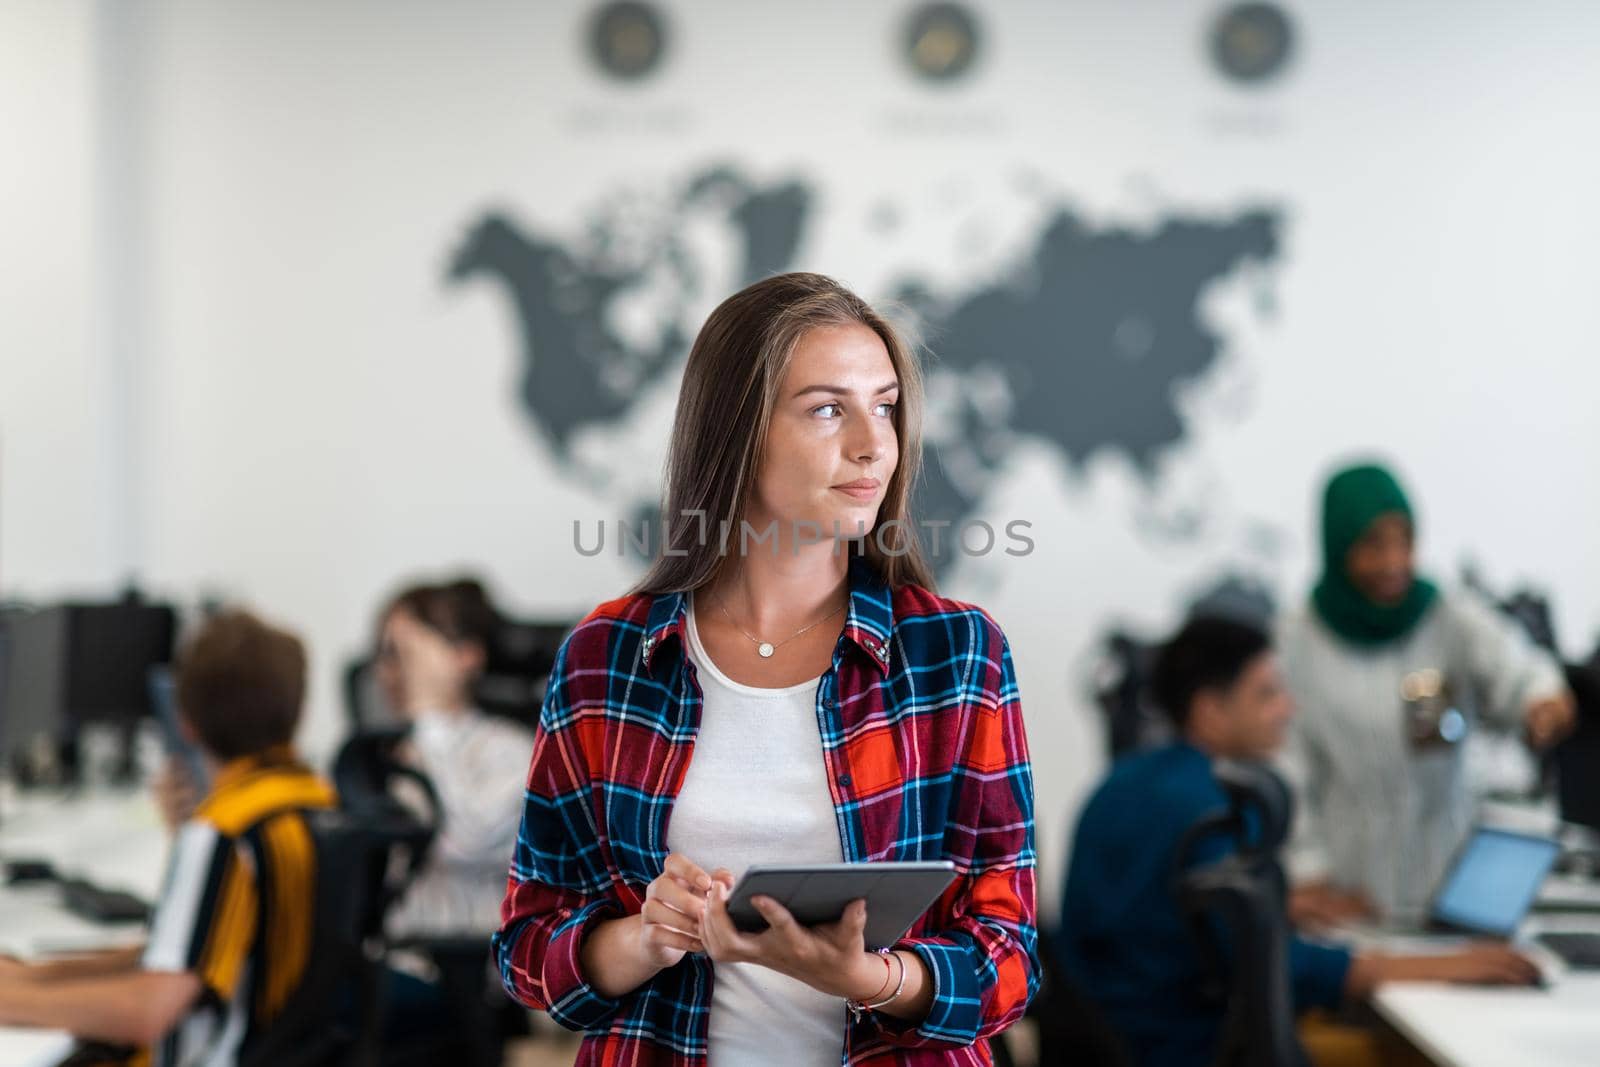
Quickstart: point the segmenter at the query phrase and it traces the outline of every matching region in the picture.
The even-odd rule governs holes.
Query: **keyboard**
[[[60,882],[63,906],[69,911],[83,918],[102,923],[141,922],[149,918],[150,908],[146,902],[129,893],[104,889],[81,879],[67,879]]]
[[[1536,936],[1537,941],[1560,957],[1573,969],[1600,969],[1600,933],[1588,932],[1548,932]]]

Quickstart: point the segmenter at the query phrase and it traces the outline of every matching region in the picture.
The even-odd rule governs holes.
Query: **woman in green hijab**
[[[1521,730],[1538,749],[1558,741],[1572,726],[1575,708],[1558,665],[1491,607],[1465,592],[1445,591],[1415,573],[1416,514],[1396,477],[1379,465],[1341,469],[1326,485],[1322,511],[1323,572],[1307,604],[1284,619],[1279,644],[1284,669],[1299,706],[1283,763],[1297,794],[1298,812],[1290,849],[1291,913],[1302,925],[1321,925],[1373,912],[1402,921],[1421,919],[1432,890],[1474,819],[1474,798],[1465,774],[1462,740],[1473,729]]]

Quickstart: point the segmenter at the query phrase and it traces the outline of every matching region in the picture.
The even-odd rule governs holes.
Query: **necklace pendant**
[[[775,650],[773,644],[766,642],[761,642],[758,646],[757,650],[760,656],[764,658],[769,658],[773,656]]]

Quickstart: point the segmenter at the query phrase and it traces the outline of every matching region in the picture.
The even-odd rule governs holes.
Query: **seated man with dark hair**
[[[64,1029],[86,1040],[129,1049],[119,1062],[228,1067],[248,1041],[272,1023],[309,967],[315,908],[314,845],[303,813],[336,805],[333,788],[295,759],[291,746],[305,692],[306,657],[299,639],[238,611],[209,620],[179,656],[177,693],[181,728],[204,751],[214,788],[178,832],[148,942],[143,948],[34,965],[8,961],[0,965],[0,1024]]]
[[[1084,808],[1073,844],[1060,921],[1059,955],[1065,969],[1086,995],[1100,1005],[1139,1065],[1199,1065],[1211,1061],[1219,1039],[1224,1006],[1204,996],[1206,970],[1172,893],[1170,863],[1181,837],[1200,817],[1229,803],[1211,771],[1213,758],[1264,760],[1278,750],[1294,708],[1264,631],[1224,619],[1194,619],[1159,652],[1152,683],[1155,699],[1175,722],[1181,739],[1169,746],[1130,755],[1118,763]],[[1366,997],[1379,982],[1398,979],[1527,984],[1537,977],[1532,964],[1507,948],[1487,944],[1439,957],[1390,957],[1317,944],[1295,937],[1289,946],[1289,971],[1296,1008],[1335,1007],[1344,999]],[[1194,854],[1197,865],[1220,859],[1232,845],[1214,837]]]

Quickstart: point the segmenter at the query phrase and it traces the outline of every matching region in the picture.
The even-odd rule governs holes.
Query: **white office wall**
[[[1283,250],[1274,265],[1207,290],[1204,313],[1224,343],[1224,359],[1184,400],[1189,436],[1146,483],[1113,451],[1073,468],[1045,441],[1023,442],[993,480],[984,515],[1033,522],[1036,552],[964,563],[946,591],[989,607],[1013,638],[1036,763],[1046,906],[1052,906],[1071,810],[1101,767],[1099,724],[1083,693],[1093,640],[1114,619],[1154,631],[1172,622],[1186,595],[1227,565],[1258,570],[1298,597],[1312,576],[1316,479],[1334,457],[1375,448],[1397,459],[1420,497],[1425,563],[1449,578],[1471,557],[1499,584],[1531,579],[1553,592],[1568,645],[1588,647],[1600,626],[1600,564],[1588,549],[1599,523],[1593,253],[1599,245],[1599,7],[1578,3],[1297,4],[1299,61],[1276,88],[1243,91],[1218,80],[1201,52],[1212,4],[1040,3],[984,4],[985,62],[964,86],[927,91],[905,75],[893,51],[899,6],[672,4],[671,61],[648,85],[617,87],[595,74],[582,49],[588,4],[160,3],[98,27],[131,90],[106,104],[140,134],[116,154],[138,224],[113,231],[122,277],[142,298],[103,306],[136,357],[117,380],[51,306],[83,307],[91,258],[82,224],[46,225],[85,197],[84,54],[37,74],[80,104],[27,118],[52,160],[43,213],[4,208],[30,255],[0,257],[5,286],[39,294],[6,330],[0,456],[6,470],[0,580],[22,589],[111,579],[121,553],[154,588],[183,595],[219,589],[301,628],[315,648],[317,677],[307,745],[326,753],[341,731],[334,672],[362,642],[379,599],[402,575],[471,565],[524,612],[579,612],[622,589],[635,572],[611,555],[587,561],[571,550],[571,521],[618,517],[619,495],[555,462],[517,405],[521,339],[503,292],[482,282],[447,287],[443,270],[470,223],[500,207],[530,231],[571,242],[618,193],[670,191],[719,160],[762,182],[796,177],[819,194],[796,264],[837,274],[874,298],[911,272],[960,293],[1023,257],[1045,210],[1067,204],[1093,225],[1150,227],[1178,213],[1224,220],[1260,204],[1283,213]],[[667,408],[647,398],[615,448],[588,442],[619,479],[650,482],[658,470]],[[133,396],[121,419],[134,530],[103,530],[117,472],[95,412]],[[1210,517],[1192,539],[1161,539],[1146,521],[1197,505]],[[697,317],[730,287],[711,234]],[[84,17],[38,12],[20,18],[32,32],[84,37]],[[884,201],[904,219],[892,243],[866,224]],[[66,257],[47,278],[25,271],[32,256]],[[14,379],[39,399],[13,401]]]
[[[113,508],[107,367],[93,330],[96,289],[91,243],[94,226],[94,102],[92,9],[87,4],[21,0],[0,6],[0,258],[0,597],[16,592],[100,591],[121,577]]]

